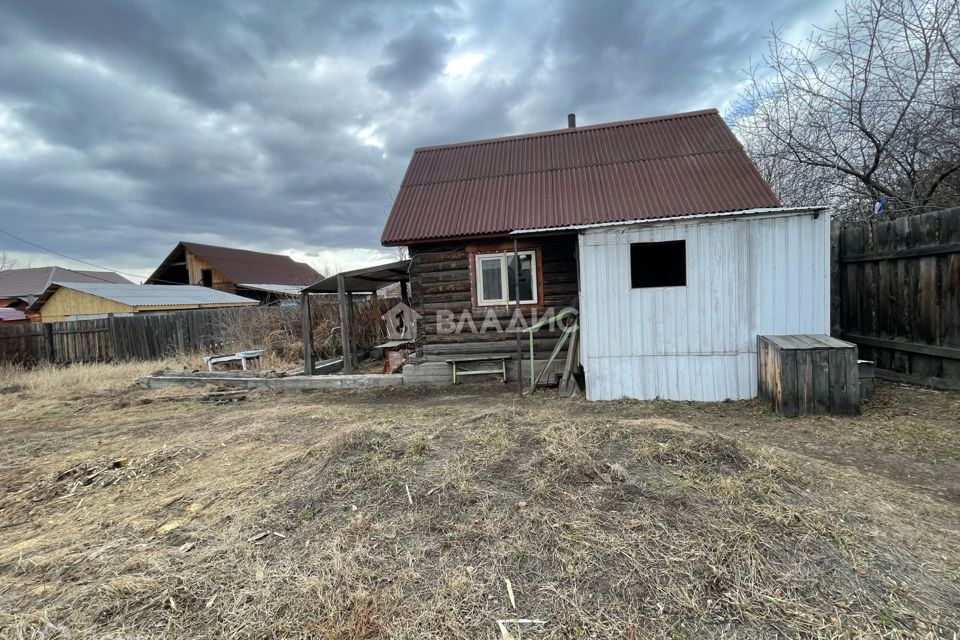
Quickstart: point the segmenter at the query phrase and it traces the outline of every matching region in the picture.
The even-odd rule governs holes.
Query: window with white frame
[[[518,279],[520,304],[534,304],[538,303],[537,294],[536,256],[534,251],[520,251],[518,255],[519,267],[518,276],[515,276],[515,257],[513,252],[476,255],[476,284],[477,302],[479,306],[507,305],[516,303],[515,277]]]

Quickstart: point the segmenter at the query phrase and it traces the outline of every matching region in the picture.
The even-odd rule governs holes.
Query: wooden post
[[[376,290],[371,293],[371,303],[373,307],[375,316],[378,316],[375,321],[375,337],[377,344],[383,343],[383,334],[382,327],[379,316],[381,313],[380,300]]]
[[[312,326],[310,309],[309,294],[306,290],[301,293],[301,314],[302,334],[304,357],[304,375],[313,375],[314,369]]]
[[[107,319],[107,324],[108,330],[107,334],[108,338],[108,358],[114,361],[119,360],[118,353],[118,344],[119,340],[117,336],[117,332],[116,319],[113,313],[109,313]],[[179,346],[179,355],[184,353],[184,349],[182,343]]]
[[[341,336],[343,367],[343,374],[354,374],[353,357],[351,339],[352,333],[350,307],[345,286],[345,281],[342,273],[337,275],[338,297],[341,331]]]
[[[354,297],[352,292],[347,292],[346,296],[348,305],[348,312],[350,320],[349,325],[349,340],[351,348],[351,356],[354,369],[357,369],[359,364],[358,359],[358,355],[356,346],[355,323],[355,312]]]
[[[55,359],[56,355],[54,342],[53,327],[53,323],[43,323],[45,338],[45,354],[48,362],[53,363]]]
[[[406,281],[400,281],[401,300],[404,304],[409,305],[408,285]]]
[[[519,266],[518,241],[516,235],[513,240],[514,264],[514,278],[515,306],[515,312],[520,311]],[[517,328],[516,339],[517,375],[517,388],[518,396],[522,397],[523,393],[522,372],[522,357],[523,359],[521,337],[518,323]],[[532,375],[533,369],[533,336],[531,333],[531,359],[530,366]]]

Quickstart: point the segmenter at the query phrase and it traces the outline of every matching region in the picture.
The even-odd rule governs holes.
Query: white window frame
[[[513,255],[513,251],[507,252],[476,254],[475,263],[477,302],[478,306],[508,306],[516,303],[511,303],[507,263],[508,258]],[[488,299],[483,297],[483,277],[482,260],[498,259],[500,263],[501,289],[504,295],[498,299]],[[534,250],[517,251],[518,257],[529,256],[531,265],[532,299],[519,300],[519,305],[538,304],[537,256]]]

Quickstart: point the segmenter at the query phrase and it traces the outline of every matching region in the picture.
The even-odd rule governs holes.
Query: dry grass
[[[513,638],[886,637],[951,637],[960,624],[959,509],[893,482],[719,433],[718,405],[562,402],[544,397],[518,401],[498,387],[475,387],[457,392],[393,389],[367,393],[261,394],[234,406],[212,406],[190,401],[156,403],[157,393],[128,388],[127,372],[75,378],[92,395],[82,401],[62,385],[4,378],[8,391],[0,408],[3,498],[0,504],[0,636],[15,638],[267,638],[501,638],[497,620],[532,618],[546,624],[502,623]],[[779,422],[747,402],[721,409],[749,419],[727,424],[728,432],[753,434]],[[837,425],[847,429],[870,422],[870,415]]]
[[[26,398],[55,400],[62,396],[74,396],[88,394],[98,395],[102,393],[126,388],[141,376],[163,368],[196,368],[197,363],[193,357],[181,357],[176,359],[146,362],[136,361],[113,364],[82,364],[64,366],[45,363],[30,367],[15,365],[0,365],[0,393],[10,394],[20,392],[26,394]]]
[[[225,351],[239,351],[256,347],[264,350],[263,365],[268,368],[287,369],[303,363],[300,308],[259,307],[242,316],[231,316],[221,324],[219,334],[223,341]],[[339,308],[333,297],[316,297],[311,302],[311,318],[313,330],[315,356],[320,360],[341,356]],[[380,299],[375,302],[367,300],[355,302],[354,333],[357,346],[360,351],[369,350],[378,341],[378,329],[382,326],[381,315],[399,301],[394,299]]]

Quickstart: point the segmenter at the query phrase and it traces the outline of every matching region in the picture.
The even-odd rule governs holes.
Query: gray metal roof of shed
[[[188,285],[152,285],[54,282],[30,308],[37,309],[59,288],[66,288],[82,292],[133,307],[154,307],[252,305],[259,304],[255,300],[204,287]]]

